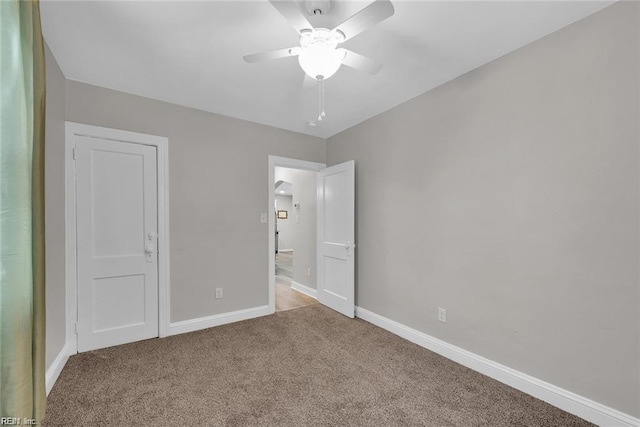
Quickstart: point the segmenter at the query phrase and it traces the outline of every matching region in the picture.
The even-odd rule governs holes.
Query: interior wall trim
[[[492,378],[586,420],[601,426],[640,426],[640,419],[599,403],[587,398],[498,363],[463,349],[375,313],[361,307],[356,306],[356,316],[420,346],[437,353],[460,364]]]
[[[46,392],[47,396],[48,396],[60,375],[70,356],[75,353],[72,343],[67,342],[62,348],[52,363],[48,368],[45,375]]]
[[[292,280],[291,283],[291,288],[315,299],[317,299],[317,290]]]
[[[182,321],[170,323],[169,330],[169,335],[176,335],[184,333],[192,332],[213,327],[259,317],[271,314],[270,310],[268,305],[255,307],[214,315]]]

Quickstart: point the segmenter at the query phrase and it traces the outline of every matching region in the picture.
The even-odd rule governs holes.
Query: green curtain
[[[34,419],[40,422],[44,417],[46,405],[45,376],[45,347],[44,164],[45,71],[44,48],[41,30],[39,4],[37,0],[0,0],[0,240],[0,416]]]

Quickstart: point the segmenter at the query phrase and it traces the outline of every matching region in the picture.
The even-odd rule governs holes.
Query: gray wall
[[[639,417],[639,221],[638,127],[639,109],[639,4],[621,2],[333,137],[327,143],[328,165],[355,158],[357,178],[357,305],[488,358],[627,413]],[[437,322],[437,307],[447,308],[448,323]]]
[[[268,205],[268,192],[272,185],[268,180],[268,154],[317,162],[325,162],[325,140],[300,134],[72,81],[67,81],[67,120],[71,121],[168,137],[170,162],[171,292],[171,321],[175,322],[268,304],[268,225],[260,223],[260,212],[274,212]],[[214,299],[215,287],[224,287],[224,299]]]
[[[317,245],[316,234],[317,226],[316,218],[317,214],[316,203],[316,171],[299,171],[294,185],[293,198],[293,203],[300,203],[300,210],[294,209],[294,217],[298,215],[298,220],[294,225],[294,239],[293,280],[298,283],[316,289],[316,283]],[[310,275],[308,270],[310,267]]]
[[[66,81],[57,63],[45,43],[46,77],[46,86],[45,161],[45,228],[46,284],[46,365],[48,369],[65,344],[65,200],[64,196],[65,186],[64,161],[65,131],[65,91]]]
[[[276,195],[275,199],[276,203],[276,210],[286,210],[288,213],[288,219],[277,219],[277,227],[279,234],[279,241],[278,250],[292,250],[293,248],[294,230],[295,218],[293,214],[293,205],[292,196],[282,195]]]
[[[293,203],[300,203],[300,209],[293,208],[290,213],[293,229],[293,280],[298,283],[316,289],[316,176],[317,172],[277,167],[275,171],[275,181],[282,180],[293,183]],[[308,268],[312,269],[308,275]]]

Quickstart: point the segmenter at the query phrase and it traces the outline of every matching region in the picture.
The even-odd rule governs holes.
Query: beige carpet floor
[[[543,402],[446,359],[361,320],[348,319],[323,306],[317,304],[260,318],[168,338],[150,340],[71,356],[49,397],[45,426],[181,426],[194,425],[217,426],[574,426],[591,425]]]

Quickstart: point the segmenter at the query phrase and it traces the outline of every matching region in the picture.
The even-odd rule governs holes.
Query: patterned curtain
[[[0,0],[0,243],[0,417],[16,417],[22,425],[27,419],[41,421],[44,417],[46,405],[45,378],[45,340],[44,175],[45,61],[38,0]]]

